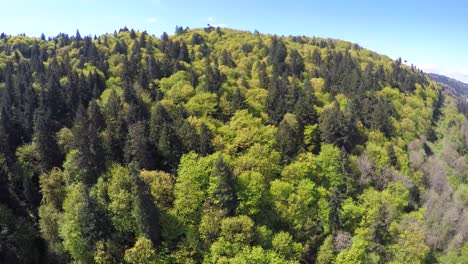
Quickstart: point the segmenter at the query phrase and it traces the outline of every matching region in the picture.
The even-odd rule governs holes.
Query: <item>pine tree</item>
[[[276,139],[280,151],[283,155],[283,160],[286,164],[290,162],[300,150],[303,136],[298,122],[295,115],[287,113],[283,118],[278,127]]]
[[[362,140],[362,137],[350,116],[343,113],[335,103],[333,106],[323,111],[319,119],[319,125],[321,132],[321,137],[325,143],[333,144],[341,148],[345,148],[349,153],[352,149],[352,148]]]
[[[291,73],[297,77],[301,77],[301,75],[304,71],[305,67],[304,62],[302,57],[297,50],[293,50],[290,55],[290,61],[289,66],[290,64],[290,69]]]
[[[322,63],[322,61],[320,51],[319,49],[314,49],[314,51],[312,55],[312,62],[316,65],[320,67]]]
[[[51,133],[51,127],[54,127],[54,124],[52,120],[52,115],[49,110],[42,106],[35,111],[34,123],[34,127],[33,142],[39,158],[42,171],[48,171],[56,166],[60,166],[62,159],[60,154],[60,150],[56,142],[55,133]]]
[[[271,123],[275,124],[279,124],[279,123],[283,117],[287,110],[286,94],[288,90],[287,85],[287,81],[286,77],[281,78],[277,76],[273,76],[269,84],[268,94],[266,100],[265,111],[269,116]]]
[[[149,142],[148,135],[145,123],[140,121],[134,124],[130,125],[128,134],[127,143],[125,151],[127,163],[129,164],[133,161],[139,169],[154,169],[151,151]]]
[[[299,97],[294,107],[294,112],[302,128],[303,127],[317,123],[318,121],[317,113],[314,107],[316,104],[317,100],[313,94],[311,85],[309,79],[305,78],[304,86],[299,93]]]
[[[110,160],[118,162],[123,163],[124,154],[123,147],[125,144],[127,132],[126,129],[126,123],[124,118],[121,114],[124,112],[122,103],[120,98],[114,90],[113,90],[110,95],[106,104],[103,110],[105,118],[106,129],[105,130],[108,136],[108,139],[105,143],[106,155]]]
[[[206,124],[204,123],[203,123],[200,128],[200,139],[199,144],[198,153],[202,155],[208,155],[212,153],[213,149],[212,145],[211,140],[213,136],[210,130]]]
[[[237,206],[237,200],[236,193],[234,187],[234,177],[232,173],[231,169],[224,159],[221,153],[219,153],[214,165],[213,173],[210,179],[210,186],[208,191],[210,196],[210,201],[212,205],[219,208],[223,210],[226,216],[232,216]]]
[[[73,143],[74,147],[78,152],[76,157],[78,166],[81,170],[81,172],[79,176],[81,181],[86,184],[91,184],[95,183],[98,177],[104,168],[104,154],[100,137],[97,126],[95,127],[97,117],[94,115],[91,117],[81,104],[78,108],[73,127],[72,129],[74,141]]]
[[[266,70],[266,66],[264,62],[259,62],[257,67],[258,71],[259,85],[261,88],[268,88],[269,81],[268,76]]]
[[[160,233],[159,212],[154,203],[153,198],[150,191],[148,187],[141,177],[136,163],[132,163],[129,165],[129,169],[132,179],[133,208],[133,214],[137,225],[138,235],[141,236],[148,237],[152,241],[154,245],[158,245],[160,238]]]

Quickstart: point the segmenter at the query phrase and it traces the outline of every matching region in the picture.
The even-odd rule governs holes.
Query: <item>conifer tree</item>
[[[212,176],[211,175],[209,189],[210,201],[212,205],[224,211],[225,215],[229,216],[233,215],[234,211],[237,206],[237,199],[234,184],[234,177],[231,169],[224,159],[221,153],[219,153],[214,165]]]

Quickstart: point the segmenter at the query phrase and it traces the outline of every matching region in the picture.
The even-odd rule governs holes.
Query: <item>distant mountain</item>
[[[449,77],[437,74],[431,73],[429,73],[430,78],[439,83],[445,86],[447,86],[452,90],[458,94],[468,96],[468,84],[462,82]]]

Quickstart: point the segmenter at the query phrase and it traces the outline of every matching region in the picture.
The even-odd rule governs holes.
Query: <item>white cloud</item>
[[[149,19],[148,17],[147,22],[152,23],[156,23],[157,21],[157,19],[153,17],[150,18]]]
[[[215,21],[215,18],[211,16],[207,18],[209,22],[211,22]]]

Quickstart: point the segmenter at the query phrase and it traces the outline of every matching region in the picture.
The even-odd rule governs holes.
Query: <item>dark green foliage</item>
[[[319,120],[321,133],[321,137],[324,142],[336,145],[340,148],[345,148],[349,153],[355,145],[359,143],[362,138],[354,122],[349,115],[347,115],[340,110],[338,106],[335,104],[329,108],[324,110],[321,115]]]
[[[312,86],[311,88],[310,82],[308,78],[306,78],[303,87],[300,91],[298,96],[299,96],[294,107],[294,112],[301,126],[304,127],[307,125],[311,125],[317,123],[318,119],[316,111],[314,107],[317,104],[316,99],[312,91]]]
[[[224,214],[228,216],[233,215],[237,205],[237,200],[236,193],[234,187],[234,177],[231,169],[224,159],[222,155],[223,154],[219,154],[214,164],[213,175],[211,180],[210,178],[210,203],[214,206],[224,211]]]
[[[33,140],[40,162],[42,171],[49,171],[52,167],[60,165],[62,160],[59,147],[58,147],[55,135],[54,133],[51,133],[51,128],[54,127],[52,116],[50,112],[52,110],[47,110],[42,107],[37,109],[35,113],[34,124],[34,129]]]
[[[269,61],[273,66],[273,74],[276,74],[281,75],[286,69],[286,67],[285,60],[288,54],[286,47],[282,39],[277,37],[278,36],[274,36],[271,40],[271,44],[269,48]]]
[[[116,161],[122,163],[124,155],[123,147],[123,143],[126,139],[126,130],[127,128],[125,120],[123,116],[123,106],[120,98],[113,89],[110,95],[107,103],[103,109],[103,113],[105,117],[106,128],[105,130],[108,135],[108,139],[105,143],[106,158],[107,157],[111,160]]]
[[[74,123],[72,130],[74,139],[73,144],[74,148],[77,150],[77,154],[76,158],[77,166],[81,171],[79,174],[79,180],[87,184],[95,183],[99,174],[103,171],[104,165],[104,153],[101,140],[99,133],[99,125],[98,120],[100,115],[93,111],[87,112],[81,104],[78,108]],[[88,109],[92,110],[93,106]]]
[[[138,168],[143,169],[154,169],[154,163],[151,146],[149,143],[149,138],[146,126],[143,122],[137,122],[129,127],[127,142],[125,153],[127,164],[134,162]]]
[[[136,221],[139,236],[143,236],[148,237],[152,241],[154,245],[158,245],[160,237],[159,218],[159,212],[155,206],[148,186],[144,183],[139,174],[138,164],[133,163],[129,165],[130,169],[130,172],[132,179],[133,186],[132,186],[134,209],[133,213]]]
[[[200,137],[198,153],[202,155],[207,155],[212,153],[213,149],[211,141],[213,136],[210,130],[207,125],[203,123],[200,128]]]
[[[211,62],[211,61],[208,56],[205,61],[205,67],[204,71],[206,86],[207,91],[212,92],[218,92],[221,87],[221,85],[224,80],[224,78],[220,72],[218,68],[218,65],[217,60],[214,60],[214,64],[212,67]]]
[[[5,263],[41,263],[46,262],[45,247],[46,246],[40,243],[39,234],[24,216],[17,216],[8,208],[2,204],[0,204],[0,224],[2,232],[0,232],[0,262]]]
[[[265,63],[261,62],[259,62],[257,67],[258,71],[259,81],[260,82],[259,86],[262,88],[263,88],[267,89],[268,87],[269,80],[267,75]]]
[[[157,155],[161,156],[160,166],[165,167],[174,168],[181,156],[183,151],[183,143],[180,139],[177,133],[177,129],[175,126],[175,122],[173,117],[169,113],[163,105],[157,105],[151,115],[150,126],[150,141],[157,150]]]
[[[278,126],[278,129],[276,137],[277,143],[280,151],[283,155],[283,160],[286,164],[290,162],[300,150],[302,142],[302,132],[299,124],[297,120],[295,115],[290,114],[286,114],[283,119]]]
[[[221,57],[221,64],[229,67],[234,68],[236,66],[234,62],[231,57],[231,56],[227,50],[223,50]]]
[[[394,129],[390,118],[394,115],[393,105],[388,101],[384,99],[378,99],[374,107],[373,112],[371,116],[371,128],[380,130],[385,136],[389,137],[393,135]]]
[[[290,63],[289,61],[290,66],[290,70],[292,74],[298,77],[300,77],[302,73],[303,73],[305,68],[302,56],[299,54],[297,50],[294,50],[290,55]]]
[[[287,81],[286,77],[280,77],[273,75],[269,83],[268,91],[268,95],[266,99],[265,111],[269,115],[270,121],[274,124],[279,124],[287,110],[287,104],[286,95],[288,90]]]

